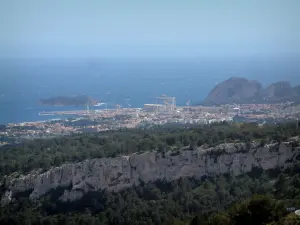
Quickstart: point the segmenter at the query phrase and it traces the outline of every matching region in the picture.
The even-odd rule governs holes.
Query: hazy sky
[[[260,53],[267,54],[300,53],[300,0],[218,0],[200,0],[196,1],[190,0],[104,0],[0,0],[0,57],[38,57],[99,56],[103,57],[168,56],[236,55],[241,54],[248,55]]]

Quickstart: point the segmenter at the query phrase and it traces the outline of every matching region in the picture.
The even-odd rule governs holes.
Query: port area
[[[154,104],[145,104],[144,108],[121,108],[113,109],[91,110],[62,111],[40,112],[39,115],[42,116],[61,116],[59,115],[68,116],[87,117],[92,120],[103,118],[115,118],[119,116],[128,116],[131,118],[138,118],[155,123],[180,122],[184,122],[189,123],[196,122],[201,120],[205,123],[210,121],[205,121],[208,119],[227,120],[231,120],[231,117],[235,114],[232,112],[222,113],[221,107],[203,107],[199,106],[191,107],[178,107],[170,109],[167,108],[162,105]]]
[[[98,132],[110,130],[115,130],[123,128],[150,127],[154,125],[175,124],[185,126],[191,124],[207,124],[216,123],[224,121],[231,121],[240,123],[247,122],[253,122],[262,125],[266,123],[276,123],[291,120],[296,121],[300,116],[300,106],[292,103],[270,104],[251,104],[212,106],[177,106],[174,97],[169,97],[163,96],[159,100],[164,100],[160,103],[152,104],[145,104],[143,108],[124,108],[117,104],[115,109],[94,109],[89,107],[85,110],[61,111],[40,112],[39,116],[46,118],[41,121],[17,123],[17,124],[12,123],[0,126],[0,146],[3,145],[18,143],[25,139],[44,138],[77,133]],[[46,116],[56,116],[59,118],[50,120]]]
[[[73,111],[47,111],[39,112],[39,116],[45,116],[60,115],[68,115],[83,116],[88,114],[86,110],[77,110]]]
[[[244,122],[257,122],[265,120],[297,119],[300,114],[300,106],[291,103],[271,104],[247,104],[233,105],[211,106],[176,106],[173,99],[173,103],[169,104],[165,103],[163,104],[144,104],[144,108],[123,108],[117,105],[115,109],[91,109],[83,110],[39,112],[39,116],[64,116],[87,117],[94,120],[104,118],[114,118],[118,116],[129,116],[136,119],[138,118],[155,123],[161,124],[169,122],[194,123],[200,122],[201,123],[206,123],[222,121],[231,121],[234,117],[239,119]]]
[[[225,121],[245,122],[266,123],[275,123],[288,120],[297,120],[300,115],[300,107],[289,103],[272,105],[270,104],[247,104],[239,105],[207,106],[175,106],[174,101],[170,104],[145,104],[143,108],[121,108],[118,104],[116,109],[107,109],[95,110],[88,108],[87,110],[65,111],[39,112],[41,116],[67,116],[80,118],[84,118],[86,121],[82,124],[84,128],[97,128],[97,131],[121,128],[133,128],[142,125],[161,125],[170,123],[183,124],[207,124]],[[94,123],[90,125],[88,121],[93,121]],[[79,133],[82,129],[76,129]],[[74,125],[70,127],[74,129]]]

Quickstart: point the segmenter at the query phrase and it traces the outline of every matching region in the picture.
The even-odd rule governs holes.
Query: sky
[[[114,57],[194,57],[212,55],[224,55],[283,54],[300,54],[300,0],[184,0],[81,0],[0,0],[0,57]]]

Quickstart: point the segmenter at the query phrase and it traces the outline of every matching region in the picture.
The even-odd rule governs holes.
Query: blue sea
[[[206,97],[208,93],[217,83],[234,76],[243,77],[260,81],[264,85],[281,80],[290,81],[293,85],[300,84],[300,64],[299,58],[291,57],[248,57],[240,58],[213,57],[209,58],[139,59],[12,59],[0,59],[0,124],[33,121],[38,121],[59,118],[55,116],[39,116],[38,113],[42,111],[49,111],[74,109],[74,107],[54,107],[39,105],[39,99],[57,96],[72,96],[84,94],[108,104],[108,108],[114,108],[117,103],[126,108],[129,104],[133,107],[141,107],[146,103],[156,103],[156,97],[165,94],[169,96],[175,96],[178,105],[185,105],[189,99],[192,104],[199,104]],[[83,109],[83,106],[76,109]]]

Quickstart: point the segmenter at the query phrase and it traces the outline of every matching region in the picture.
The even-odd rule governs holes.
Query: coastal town
[[[92,109],[88,106],[85,110],[66,111],[40,112],[40,118],[46,118],[50,115],[60,116],[62,115],[70,118],[64,119],[56,119],[31,122],[25,122],[17,124],[11,123],[0,126],[0,145],[12,144],[17,143],[25,139],[44,138],[49,138],[62,135],[67,135],[79,133],[99,132],[124,128],[128,128],[147,127],[155,125],[174,124],[208,124],[225,121],[242,122],[255,122],[259,124],[270,123],[276,123],[289,120],[298,120],[300,113],[300,106],[290,102],[275,104],[229,104],[218,106],[184,106],[177,106],[175,97],[159,96],[156,104],[145,104],[143,108],[123,108],[117,105],[115,109]]]

